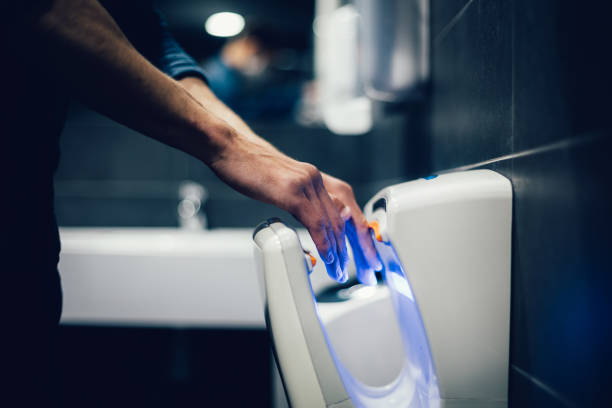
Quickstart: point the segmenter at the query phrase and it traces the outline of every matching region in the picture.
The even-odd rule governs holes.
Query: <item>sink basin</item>
[[[61,228],[60,233],[62,248],[59,267],[62,280],[64,299],[62,323],[83,324],[136,325],[182,327],[236,327],[265,328],[263,306],[259,295],[252,253],[252,229],[231,229],[194,232],[171,228]]]

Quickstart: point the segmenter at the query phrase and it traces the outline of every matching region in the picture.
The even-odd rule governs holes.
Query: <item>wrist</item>
[[[231,150],[237,143],[240,137],[237,131],[224,121],[217,118],[199,126],[201,136],[206,142],[204,143],[198,158],[208,166],[230,154]]]

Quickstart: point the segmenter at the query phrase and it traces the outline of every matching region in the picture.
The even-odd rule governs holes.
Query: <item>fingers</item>
[[[308,230],[322,260],[327,264],[333,264],[337,258],[336,254],[335,241],[333,233],[331,233],[328,218],[321,210],[320,202],[314,191],[314,187],[310,188],[306,188],[304,192],[305,200],[299,202],[296,211],[295,216]]]
[[[382,269],[382,265],[379,259],[378,254],[374,246],[372,235],[368,226],[367,220],[361,211],[358,213],[353,215],[353,219],[355,224],[356,232],[359,242],[359,244],[363,251],[365,259],[366,259],[369,265],[373,270],[378,271]]]
[[[348,205],[351,211],[351,218],[355,233],[355,237],[354,246],[352,242],[351,245],[355,252],[356,246],[363,255],[365,261],[370,268],[376,271],[382,270],[382,265],[379,259],[378,254],[375,248],[365,215],[362,212],[354,200],[351,201],[353,202]]]
[[[377,283],[374,270],[366,258],[362,249],[354,220],[352,218],[347,222],[346,227],[347,237],[351,246],[353,249],[353,253],[356,269],[357,277],[360,282],[367,285],[374,285]]]
[[[348,220],[346,223],[346,235],[353,250],[358,279],[365,284],[376,284],[374,272],[382,269],[382,265],[380,261],[371,236],[366,219],[356,201],[351,187],[346,183],[325,174],[325,181],[327,189],[342,203],[349,209],[343,211],[343,218]]]
[[[306,163],[300,163],[303,177],[296,178],[296,185],[299,189],[298,199],[293,207],[292,213],[308,230],[326,267],[328,274],[331,278],[340,282],[345,282],[348,278],[346,267],[348,260],[348,251],[346,245],[347,237],[353,250],[357,272],[357,277],[362,283],[370,285],[376,284],[375,270],[381,270],[382,266],[373,243],[366,219],[356,202],[352,189],[347,183],[325,174],[325,185],[322,176],[316,167]]]
[[[344,273],[348,255],[346,244],[347,225],[352,222],[350,242],[356,255],[361,254],[362,261],[358,264],[358,276],[362,281],[371,282],[369,275],[373,269],[380,268],[367,228],[360,220],[366,221],[355,200],[350,186],[342,181],[321,173],[316,167],[310,164],[296,161],[261,143],[257,143],[248,138],[238,138],[223,154],[209,164],[215,173],[235,189],[253,198],[270,203],[290,212],[294,216],[307,228],[327,269],[329,276],[336,280],[344,281],[349,277]]]
[[[325,210],[328,216],[331,228],[331,234],[333,235],[337,254],[338,255],[336,267],[336,279],[341,282],[345,282],[348,278],[346,267],[349,259],[346,245],[345,230],[345,221],[341,218],[340,214],[344,206],[338,199],[335,203],[333,199],[323,187],[322,182],[319,192],[319,196],[322,206]]]
[[[336,279],[335,262],[336,261],[335,248],[333,242],[330,240],[327,225],[316,221],[312,222],[304,220],[300,220],[306,227],[318,251],[321,258],[324,262],[326,266],[334,266],[330,273],[329,267],[328,268],[328,272],[333,279]]]
[[[314,166],[308,165],[305,169],[308,173],[309,182],[301,186],[302,193],[292,213],[308,230],[314,242],[321,257],[325,262],[328,274],[333,279],[344,283],[348,278],[345,269],[348,259],[345,238],[344,223],[338,210],[324,187],[320,174]]]

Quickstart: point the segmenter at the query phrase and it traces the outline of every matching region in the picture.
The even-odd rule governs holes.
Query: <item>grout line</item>
[[[565,139],[561,141],[522,151],[475,163],[448,169],[437,172],[439,174],[449,173],[459,171],[464,171],[503,161],[506,160],[518,158],[531,155],[540,154],[559,149],[569,147],[580,145],[603,138],[603,136],[599,134],[592,135],[589,135],[577,138]]]
[[[434,44],[438,46],[441,42],[451,30],[458,22],[466,11],[469,6],[475,1],[473,0],[469,0],[462,8],[449,22],[440,32],[434,39]]]
[[[517,366],[513,364],[511,367],[512,369],[543,390],[559,402],[568,407],[574,408],[578,406],[538,379],[521,369]]]

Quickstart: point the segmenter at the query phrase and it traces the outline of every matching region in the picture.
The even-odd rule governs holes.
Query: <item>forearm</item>
[[[178,82],[206,109],[213,114],[227,122],[231,126],[243,137],[247,138],[254,143],[266,148],[271,152],[275,152],[281,154],[274,146],[259,136],[234,112],[220,100],[216,96],[204,82],[200,78],[194,77],[185,77]]]
[[[234,129],[221,119],[206,109],[175,81],[158,70],[135,50],[117,26],[112,18],[98,2],[93,0],[56,0],[50,9],[33,19],[31,24],[37,41],[48,61],[68,87],[87,104],[116,120],[143,133],[189,153],[208,163],[237,135]]]

